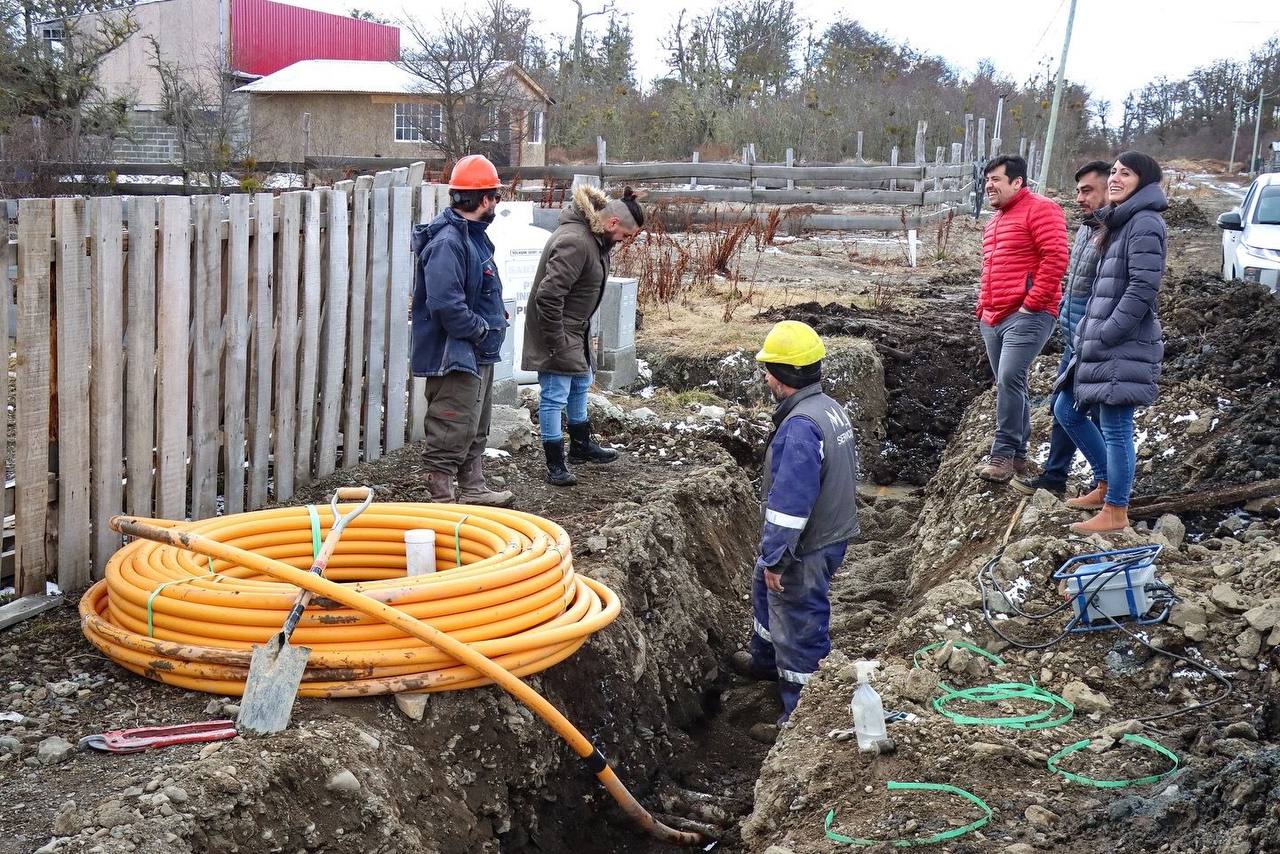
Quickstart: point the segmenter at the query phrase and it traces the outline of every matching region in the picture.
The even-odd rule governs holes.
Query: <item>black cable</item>
[[[1225,688],[1220,694],[1206,701],[1169,712],[1138,718],[1139,722],[1146,724],[1208,708],[1230,697],[1234,691],[1234,685],[1230,678],[1201,662],[1155,646],[1126,628],[1110,614],[1103,613],[1109,622],[1130,638],[1153,652],[1187,664],[1217,680]],[[1102,589],[1093,590],[1085,604],[1069,619],[1062,633],[1043,643],[1030,644],[1011,638],[999,630],[988,606],[986,576],[991,573],[1005,550],[1002,546],[978,571],[976,578],[981,594],[984,619],[993,633],[1009,644],[1027,650],[1036,651],[1054,646],[1071,634],[1073,628],[1091,608]],[[1035,614],[1024,611],[1001,590],[1001,595],[1017,615],[1036,621],[1055,615],[1068,607],[1096,583],[1105,581],[1142,558],[1135,556],[1118,561],[1114,568],[1098,574],[1083,586],[1069,599],[1046,612]],[[1167,603],[1171,605],[1179,599],[1171,587],[1161,582],[1153,582],[1143,586],[1145,591],[1166,592],[1167,596],[1153,597],[1153,601]],[[996,586],[992,576],[992,587]]]

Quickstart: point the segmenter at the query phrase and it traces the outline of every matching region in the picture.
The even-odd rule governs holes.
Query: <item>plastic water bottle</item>
[[[880,665],[877,660],[860,660],[853,663],[857,672],[859,685],[852,696],[851,707],[857,740],[860,750],[868,750],[886,737],[883,705],[880,697],[871,685],[871,680],[875,669]]]
[[[404,531],[404,537],[406,548],[406,563],[408,576],[415,576],[436,573],[435,534],[434,529],[415,529]]]

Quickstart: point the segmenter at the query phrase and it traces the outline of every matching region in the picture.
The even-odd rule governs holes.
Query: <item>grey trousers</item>
[[[991,451],[991,457],[1026,458],[1030,435],[1030,407],[1027,393],[1029,368],[1035,357],[1040,354],[1055,326],[1055,317],[1049,312],[1025,313],[1019,310],[994,327],[980,322],[980,328],[997,389],[996,432]]]
[[[456,475],[467,463],[483,454],[490,429],[492,405],[493,364],[479,366],[480,377],[460,371],[426,379],[425,452],[425,465],[428,470]]]

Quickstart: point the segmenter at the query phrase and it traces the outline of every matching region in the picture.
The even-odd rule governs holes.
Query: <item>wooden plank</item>
[[[57,578],[60,588],[70,591],[86,588],[91,579],[90,379],[92,328],[92,285],[86,243],[89,233],[89,211],[83,198],[61,198],[54,201],[57,342],[56,353],[58,480],[59,498],[57,517]]]
[[[274,236],[272,227],[274,198],[271,193],[259,193],[254,196],[253,238],[250,249],[250,268],[251,340],[249,394],[249,423],[251,427],[249,455],[248,498],[247,509],[256,509],[266,505],[268,498],[267,487],[271,448],[272,366],[275,353],[275,329],[273,323]]]
[[[847,215],[815,213],[805,215],[799,219],[799,226],[805,230],[866,231],[901,232],[905,226],[900,216],[884,215]],[[764,225],[768,215],[740,209],[718,209],[714,210],[702,210],[691,213],[654,211],[653,215],[662,217],[668,228],[679,228],[687,224],[707,224],[740,222],[752,217]],[[938,217],[938,211],[926,215],[913,214],[906,217],[905,228],[911,229],[917,228]]]
[[[416,161],[408,166],[407,185],[415,190],[423,183],[426,165],[425,161]]]
[[[277,341],[275,371],[275,408],[276,416],[274,436],[274,501],[284,501],[293,495],[294,485],[297,401],[298,295],[300,263],[300,236],[303,193],[294,192],[281,195],[281,223],[277,249],[278,255],[276,289],[276,331]]]
[[[714,202],[723,202],[767,204],[802,204],[819,205],[878,204],[907,206],[923,204],[921,192],[901,190],[818,190],[808,189],[784,190],[706,189],[700,188],[696,190],[682,189],[653,189],[646,191],[647,198],[696,198]]]
[[[391,186],[396,187],[408,187],[409,167],[399,167],[392,170],[392,181]]]
[[[387,322],[387,357],[386,450],[391,451],[404,446],[409,374],[409,313],[413,274],[413,264],[410,251],[410,234],[412,225],[411,202],[411,190],[407,187],[396,187],[391,190],[390,260],[390,280]]]
[[[364,398],[366,313],[368,273],[369,211],[372,179],[362,175],[354,188],[351,221],[350,251],[351,273],[350,282],[345,402],[343,428],[343,467],[349,467],[360,462],[362,407]]]
[[[165,197],[160,201],[157,282],[157,361],[156,366],[157,436],[156,513],[162,518],[181,520],[186,518],[187,450],[191,282],[191,201],[185,198]]]
[[[371,197],[371,239],[368,251],[370,262],[370,277],[366,307],[368,319],[366,337],[367,344],[365,410],[365,460],[376,460],[382,456],[382,438],[386,330],[390,268],[388,254],[388,239],[390,224],[390,189],[374,187]]]
[[[300,485],[311,482],[313,472],[315,420],[316,410],[320,322],[322,296],[321,237],[321,209],[324,191],[315,189],[306,194],[303,225],[303,255],[297,403],[298,411],[297,441],[295,448],[295,482]]]
[[[130,514],[145,517],[154,516],[153,501],[155,456],[156,364],[156,226],[157,204],[154,199],[129,198],[126,204],[130,238],[127,265],[127,298],[125,335],[126,369],[125,397],[126,511]]]
[[[3,396],[4,405],[0,407],[0,436],[8,437],[9,433],[9,411],[8,402],[11,398],[8,366],[10,353],[13,352],[13,342],[9,334],[11,313],[13,309],[16,282],[14,278],[17,268],[17,242],[8,240],[6,228],[4,244],[5,251],[0,261],[3,265],[0,275],[0,345],[0,355],[4,356],[5,368],[0,375],[0,392]],[[16,202],[6,202],[5,206],[13,205],[13,217],[9,217],[5,211],[6,218],[16,218]],[[6,469],[10,468],[13,461],[6,449]],[[7,482],[11,472],[6,470],[4,474]]]
[[[335,471],[346,351],[346,332],[350,286],[349,231],[347,197],[339,191],[326,191],[328,196],[327,269],[322,337],[326,344],[321,391],[316,470],[317,477],[325,477]]]
[[[14,600],[0,607],[0,631],[62,605],[64,598],[60,595],[31,594]]]
[[[394,171],[388,170],[375,173],[373,188],[376,189],[388,188],[394,185]]]
[[[53,229],[53,205],[50,199],[24,199],[19,202],[18,239],[16,375],[15,520],[15,586],[18,597],[45,593],[48,568],[46,545],[49,480],[50,373],[51,367],[50,320],[51,264],[50,239]]]
[[[191,422],[192,459],[191,480],[191,512],[194,519],[209,518],[217,514],[217,483],[221,408],[219,404],[219,390],[223,344],[220,327],[222,298],[222,245],[217,226],[222,216],[221,196],[197,198],[193,204],[195,229],[194,236],[193,324]]]
[[[92,303],[93,307],[92,434],[92,565],[94,578],[102,578],[108,560],[123,544],[122,536],[109,528],[109,519],[124,511],[122,473],[124,408],[123,391],[123,311],[125,298],[123,280],[123,200],[115,198],[97,198],[92,204]],[[67,470],[60,468],[60,491]]]
[[[223,425],[224,439],[223,492],[225,513],[239,513],[245,509],[246,415],[246,392],[249,334],[249,284],[250,196],[236,193],[228,198],[228,222],[226,300],[223,323],[225,345],[223,383]]]

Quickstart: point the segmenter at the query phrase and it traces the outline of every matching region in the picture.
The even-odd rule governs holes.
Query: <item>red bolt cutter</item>
[[[155,727],[145,727],[111,731],[82,737],[77,744],[81,748],[90,747],[98,750],[115,753],[137,753],[153,748],[227,740],[235,737],[237,733],[233,720],[218,720],[204,722]]]

